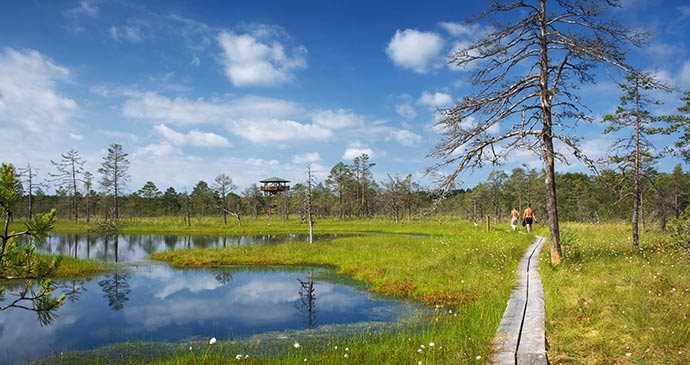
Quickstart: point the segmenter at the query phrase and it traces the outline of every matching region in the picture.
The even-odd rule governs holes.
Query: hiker
[[[523,226],[527,226],[527,232],[531,234],[532,226],[533,222],[535,221],[535,217],[534,210],[532,209],[530,204],[528,204],[528,206],[525,210],[523,216]]]
[[[517,208],[513,208],[511,212],[511,226],[513,230],[514,231],[515,231],[518,225],[520,214]]]

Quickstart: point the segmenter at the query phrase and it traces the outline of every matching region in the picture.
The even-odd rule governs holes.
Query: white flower
[[[418,353],[422,353],[423,350],[421,348],[417,350]]]
[[[481,356],[479,355],[478,356],[477,355],[475,359],[477,360],[480,360],[481,358]]]
[[[632,353],[626,353],[625,356],[628,357],[632,356]]]
[[[237,354],[235,358],[238,360],[241,360],[243,358],[242,354]]]
[[[349,356],[349,354],[345,353],[344,356],[346,358],[350,357]]]
[[[215,337],[212,337],[209,341],[209,345],[212,345],[216,343],[217,341]]]
[[[296,341],[293,345],[294,348],[297,349],[301,347],[302,346],[298,343]]]
[[[346,347],[345,350],[346,352],[349,351],[349,347]]]
[[[430,342],[429,345],[429,347],[434,347],[435,346],[434,342]]]

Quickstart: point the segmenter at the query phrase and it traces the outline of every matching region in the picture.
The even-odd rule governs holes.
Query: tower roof
[[[291,181],[287,180],[277,177],[272,177],[259,181],[262,183],[287,183]]]

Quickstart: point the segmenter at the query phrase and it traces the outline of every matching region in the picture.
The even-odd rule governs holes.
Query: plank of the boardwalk
[[[518,268],[517,282],[508,301],[507,306],[493,342],[494,352],[490,359],[491,364],[507,365],[526,364],[547,364],[545,353],[543,301],[543,290],[537,269],[538,253],[545,239],[538,236],[534,243],[530,246],[520,262]]]

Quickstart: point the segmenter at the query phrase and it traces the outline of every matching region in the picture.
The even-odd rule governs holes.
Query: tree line
[[[48,173],[49,178],[39,182],[35,171],[28,167],[20,172],[19,199],[15,209],[15,217],[32,217],[33,213],[57,208],[59,218],[77,221],[110,220],[131,217],[178,216],[184,224],[192,225],[209,216],[220,216],[227,225],[229,216],[239,224],[245,219],[256,219],[265,214],[286,218],[297,216],[305,220],[310,212],[316,219],[325,217],[343,219],[383,217],[398,222],[429,218],[439,214],[478,222],[489,216],[496,221],[507,220],[513,207],[521,211],[530,203],[541,219],[547,219],[544,171],[522,166],[509,171],[493,169],[486,180],[471,188],[453,190],[441,198],[434,189],[424,187],[410,175],[390,175],[378,182],[372,177],[376,164],[364,153],[350,163],[338,162],[331,168],[328,176],[322,181],[310,177],[310,181],[297,182],[287,191],[274,196],[264,195],[259,184],[253,184],[240,192],[229,174],[221,173],[211,182],[199,180],[191,191],[178,191],[172,186],[162,189],[154,181],[148,181],[137,190],[125,194],[125,187],[130,178],[127,169],[129,162],[121,145],[112,144],[98,172],[101,176],[97,187],[93,175],[83,169],[84,161],[76,150],[70,150],[53,163],[55,171]],[[654,167],[652,158],[643,162],[642,180],[637,184],[626,169],[603,169],[596,174],[574,173],[556,173],[558,208],[562,220],[580,222],[596,222],[610,220],[630,220],[633,210],[635,190],[641,190],[639,206],[642,224],[653,224],[664,229],[669,221],[680,216],[690,203],[690,176],[679,164],[670,172],[659,172]],[[51,182],[57,185],[54,195],[44,192]]]

